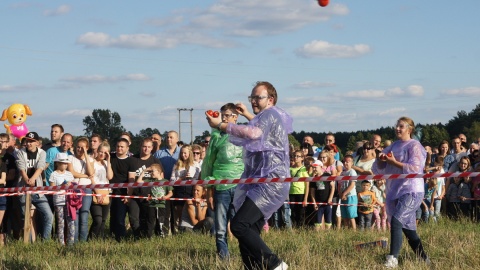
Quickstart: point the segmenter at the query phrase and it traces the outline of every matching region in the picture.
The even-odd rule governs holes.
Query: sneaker
[[[283,261],[275,268],[273,269],[276,270],[286,270],[288,269],[288,265],[284,262]]]
[[[386,257],[386,261],[384,265],[387,268],[396,268],[398,265],[398,259],[396,258],[392,255],[387,255]]]

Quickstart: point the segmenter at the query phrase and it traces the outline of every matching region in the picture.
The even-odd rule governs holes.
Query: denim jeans
[[[392,217],[391,224],[391,236],[390,251],[390,255],[392,255],[396,258],[398,258],[402,244],[403,239],[402,232],[406,237],[410,246],[416,255],[421,258],[425,260],[427,257],[420,239],[416,231],[417,230],[411,230],[405,229],[401,223],[396,217]]]
[[[291,214],[291,210],[290,205],[288,199],[278,210],[273,213],[271,218],[270,219],[272,223],[272,226],[277,229],[282,228],[292,229]]]
[[[434,213],[434,210],[430,210],[431,204],[431,202],[427,200],[424,200],[425,204],[426,202],[427,207],[426,209],[422,209],[422,220],[426,223],[430,222],[429,221],[429,217],[432,217],[433,221],[436,222],[436,217]]]
[[[41,237],[45,240],[46,240],[50,239],[51,235],[52,228],[53,222],[53,214],[49,205],[46,197],[38,194],[32,194],[31,196],[31,200],[32,204],[36,207],[35,211],[40,213],[42,216],[42,225]],[[21,197],[22,208],[22,212],[25,213],[25,196]]]
[[[359,223],[359,227],[361,230],[366,229],[370,229],[371,227],[372,222],[373,212],[368,214],[363,213],[359,212],[358,211]]]
[[[79,241],[87,241],[89,231],[88,224],[89,217],[91,204],[92,204],[92,196],[83,196],[82,199],[82,206],[81,208],[77,210],[77,217],[75,221],[75,243]],[[92,194],[92,190],[90,189],[85,189],[84,192],[86,194]]]
[[[260,210],[250,198],[246,197],[246,198],[242,205],[235,215],[231,223],[231,231],[238,240],[242,259],[245,269],[249,270],[252,269],[273,269],[281,263],[280,259],[272,252],[261,238],[260,233],[265,223],[265,218]]]
[[[217,255],[218,254],[222,260],[229,257],[229,253],[227,239],[227,233],[228,221],[232,220],[235,214],[235,211],[233,205],[233,200],[235,191],[235,187],[225,190],[215,190],[214,196],[215,208],[214,206],[215,216],[216,240]]]

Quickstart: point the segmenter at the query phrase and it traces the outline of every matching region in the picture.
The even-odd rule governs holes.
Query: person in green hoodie
[[[228,134],[213,127],[210,141],[207,152],[202,164],[201,177],[206,180],[239,179],[244,170],[243,155],[243,147],[236,146],[229,142]],[[228,259],[229,255],[227,239],[228,223],[233,217],[235,213],[233,205],[233,201],[236,185],[234,184],[219,184],[209,186],[207,194],[209,207],[214,210],[215,214],[216,243],[217,253],[221,259]],[[236,124],[238,117],[236,113],[236,106],[232,103],[228,103],[220,107],[222,122]]]

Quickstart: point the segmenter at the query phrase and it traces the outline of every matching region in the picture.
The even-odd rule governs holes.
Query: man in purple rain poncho
[[[387,257],[385,265],[388,268],[395,268],[398,264],[398,257],[402,244],[402,230],[407,238],[409,244],[416,254],[428,263],[431,263],[424,250],[420,239],[416,231],[416,211],[420,206],[424,197],[424,182],[423,178],[407,178],[405,179],[388,179],[386,182],[386,209],[389,220],[391,224],[391,236],[390,253]],[[407,117],[402,117],[398,119],[395,129],[398,140],[383,150],[372,167],[372,171],[376,174],[408,174],[423,173],[426,157],[426,152],[421,143],[411,138],[415,128],[413,120]]]
[[[230,142],[236,145],[243,146],[245,153],[244,158],[245,168],[241,178],[256,178],[260,177],[275,178],[281,178],[290,177],[289,168],[289,149],[288,134],[292,132],[292,118],[283,110],[275,106],[277,101],[277,93],[273,85],[267,82],[257,82],[249,97],[254,115],[247,111],[246,106],[241,103],[237,104],[237,113],[246,117],[249,121],[248,125],[238,125],[230,123],[224,123],[218,118],[214,118],[206,114],[209,125],[226,132],[230,135]],[[268,247],[260,237],[260,233],[265,222],[284,202],[288,195],[290,187],[290,183],[267,183],[265,184],[241,184],[237,186],[233,204],[237,212],[231,223],[231,231],[238,240],[241,254],[245,269],[287,269],[287,264],[279,259]]]

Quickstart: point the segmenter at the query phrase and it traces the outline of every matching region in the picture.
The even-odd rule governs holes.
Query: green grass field
[[[27,245],[22,242],[10,241],[1,251],[1,269],[8,269],[243,269],[236,240],[230,241],[231,260],[223,263],[216,258],[214,237],[203,235],[184,234],[166,238],[156,237],[150,240],[130,241],[118,243],[113,240],[80,243],[71,247],[62,247],[55,241],[39,242]],[[354,243],[372,241],[384,236],[389,237],[389,233],[366,231],[336,230],[317,232],[311,229],[296,229],[292,231],[272,230],[263,236],[268,245],[285,261],[289,264],[289,269],[384,269],[383,262],[389,250],[377,247],[355,251]],[[480,240],[477,236],[480,232],[479,224],[466,221],[453,222],[445,219],[436,224],[420,224],[418,231],[426,250],[431,258],[434,269],[478,269],[480,264]],[[415,258],[405,239],[399,260],[400,269],[432,269]]]

